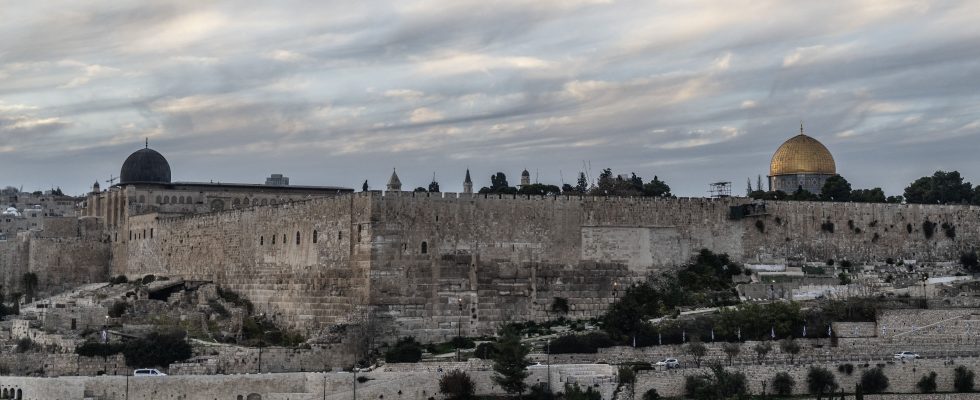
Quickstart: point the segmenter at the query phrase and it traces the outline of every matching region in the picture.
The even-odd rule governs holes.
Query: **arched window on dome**
[[[170,199],[171,204],[177,204],[177,197],[175,196],[171,196],[171,201]]]

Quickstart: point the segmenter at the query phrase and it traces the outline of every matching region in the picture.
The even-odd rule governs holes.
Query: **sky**
[[[973,1],[654,1],[577,0],[305,1],[0,1],[0,184],[35,189],[60,187],[68,194],[81,194],[115,176],[126,157],[148,143],[170,161],[173,180],[260,183],[271,173],[285,173],[293,184],[359,187],[367,179],[372,189],[381,189],[395,167],[407,191],[436,179],[444,191],[461,191],[465,169],[470,168],[476,187],[489,186],[489,175],[502,170],[514,185],[525,167],[536,181],[550,184],[573,183],[581,170],[596,178],[603,168],[665,180],[679,196],[705,196],[710,182],[731,181],[735,194],[745,193],[746,180],[767,175],[771,154],[803,124],[807,133],[824,143],[835,156],[838,171],[857,188],[882,187],[887,194],[900,194],[910,181],[938,170],[958,170],[968,179],[980,184],[980,3]]]

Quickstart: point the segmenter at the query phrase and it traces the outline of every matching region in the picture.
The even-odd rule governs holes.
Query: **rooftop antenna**
[[[149,149],[148,148],[148,137],[146,137],[145,140],[145,148]]]
[[[106,182],[110,184],[110,186],[114,184],[114,183],[118,178],[119,177],[114,177],[111,173],[109,179],[104,182]]]

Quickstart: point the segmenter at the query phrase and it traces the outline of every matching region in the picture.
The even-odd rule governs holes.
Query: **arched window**
[[[129,240],[131,241],[133,238],[133,234],[131,230],[129,232]]]
[[[427,242],[423,241],[421,244],[421,254],[427,254]]]
[[[312,241],[313,243],[317,243],[318,239],[318,231],[316,230],[314,230],[312,236]]]
[[[178,199],[178,204],[184,204],[185,202],[185,197],[183,196],[179,196]]]
[[[259,200],[258,198],[254,198],[253,200],[252,198],[252,206],[256,206],[259,205]]]
[[[177,204],[177,197],[175,196],[171,196],[171,201],[170,199],[171,204]]]
[[[342,231],[338,231],[337,235],[337,239],[340,240],[342,240]]]
[[[156,196],[156,203],[158,204],[162,204],[162,200],[160,195]]]
[[[264,236],[260,236],[260,246],[264,245]]]
[[[301,241],[301,238],[300,233],[298,230],[296,233],[296,245],[299,245]]]
[[[249,201],[248,197],[244,197],[242,201],[243,206],[248,207],[250,203],[250,199]]]
[[[261,205],[264,206],[268,205],[268,199],[262,199],[261,201]]]
[[[276,244],[276,235],[273,235],[271,236],[272,240],[271,244],[274,245]]]
[[[235,208],[239,208],[241,204],[240,199],[237,199],[237,198],[233,200],[233,207]]]
[[[270,204],[274,206],[278,204],[276,199],[272,199],[271,201],[270,199]]]

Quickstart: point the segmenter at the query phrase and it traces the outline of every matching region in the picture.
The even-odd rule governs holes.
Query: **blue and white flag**
[[[686,331],[682,331],[682,342],[686,342]]]
[[[101,332],[102,343],[108,343],[108,334],[106,329],[104,329]]]
[[[737,336],[739,341],[741,341],[742,337],[741,336],[741,328],[739,328],[741,327],[737,328]]]
[[[828,337],[831,337],[832,335],[832,325],[828,325],[827,333]]]
[[[803,325],[802,336],[805,337],[807,336],[807,329],[806,325]]]
[[[775,336],[774,327],[771,327],[771,338],[774,339],[775,339]]]
[[[711,341],[713,342],[715,340],[715,336],[713,328],[711,330]]]
[[[658,334],[658,345],[662,345],[662,335],[659,331]]]

